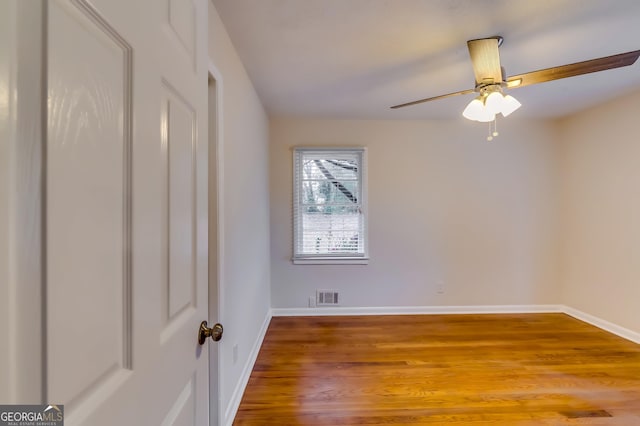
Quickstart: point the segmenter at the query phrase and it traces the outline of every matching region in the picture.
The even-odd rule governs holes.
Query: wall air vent
[[[334,290],[317,290],[316,295],[316,306],[335,306],[339,305],[339,293]]]

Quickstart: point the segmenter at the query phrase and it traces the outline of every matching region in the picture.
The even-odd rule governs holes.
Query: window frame
[[[346,264],[359,265],[365,265],[369,263],[368,197],[367,188],[367,148],[362,146],[338,147],[325,146],[321,147],[309,146],[293,147],[293,209],[292,213],[293,231],[292,263],[297,264],[330,265]],[[302,180],[297,167],[298,157],[307,153],[323,153],[340,152],[357,154],[360,158],[359,171],[360,199],[360,206],[362,217],[362,232],[364,239],[363,247],[364,253],[357,255],[347,254],[341,255],[319,254],[297,254],[299,239],[303,237],[300,227],[300,220],[302,216],[297,214],[300,207],[301,185]]]

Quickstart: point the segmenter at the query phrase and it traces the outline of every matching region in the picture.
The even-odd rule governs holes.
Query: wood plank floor
[[[446,315],[319,317],[273,317],[233,425],[523,425],[598,425],[640,426],[640,346],[563,314],[502,314],[498,315]]]

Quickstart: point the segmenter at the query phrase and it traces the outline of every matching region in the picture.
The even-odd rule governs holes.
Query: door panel
[[[196,296],[195,243],[196,232],[195,213],[196,190],[195,183],[196,138],[195,129],[197,124],[194,108],[170,87],[164,82],[162,106],[163,144],[166,148],[168,179],[168,265],[169,269],[167,318],[170,322],[187,309],[194,309]]]
[[[47,306],[47,401],[65,405],[66,424],[204,425],[208,423],[208,346],[196,343],[199,322],[208,318],[207,269],[207,122],[206,11],[205,0],[158,2],[154,0],[58,0],[46,2],[48,29],[48,103],[46,243]]]
[[[48,353],[50,366],[71,366],[74,374],[69,374],[68,368],[53,368],[49,370],[49,398],[64,402],[70,413],[87,393],[101,392],[104,385],[131,366],[131,324],[128,309],[131,303],[130,248],[131,185],[128,167],[131,151],[130,115],[131,89],[129,83],[131,73],[130,48],[117,32],[104,21],[92,16],[90,9],[77,7],[68,2],[50,2],[49,7],[49,113],[48,117],[47,166],[48,197],[47,214]],[[86,59],[78,65],[77,56]]]

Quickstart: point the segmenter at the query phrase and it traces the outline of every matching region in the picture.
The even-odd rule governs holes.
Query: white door
[[[197,332],[201,321],[208,318],[207,187],[207,73],[206,64],[207,10],[205,0],[58,0],[45,2],[46,35],[47,129],[45,173],[45,336],[45,400],[53,404],[64,404],[66,425],[207,425],[209,403],[208,346],[214,343],[197,344]]]

